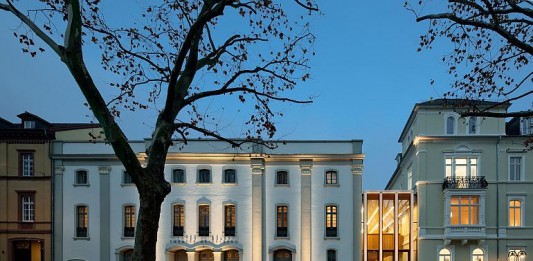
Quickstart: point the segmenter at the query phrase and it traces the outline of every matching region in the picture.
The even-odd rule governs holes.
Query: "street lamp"
[[[509,250],[508,255],[508,260],[511,261],[519,261],[525,259],[525,258],[527,255],[525,251],[521,250]]]

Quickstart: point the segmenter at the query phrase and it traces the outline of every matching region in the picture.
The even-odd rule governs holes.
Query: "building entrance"
[[[41,241],[35,240],[18,240],[12,242],[12,246],[13,260],[20,261],[44,261],[43,249]]]

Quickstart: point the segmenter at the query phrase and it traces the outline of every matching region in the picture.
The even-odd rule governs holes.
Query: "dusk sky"
[[[447,90],[453,79],[447,75],[447,66],[441,62],[442,55],[451,51],[444,39],[440,40],[433,50],[417,52],[419,36],[427,30],[428,24],[416,23],[414,15],[403,8],[403,1],[371,1],[337,0],[335,1],[318,1],[323,14],[312,17],[313,31],[317,38],[315,48],[316,54],[312,62],[311,79],[296,87],[301,97],[316,96],[311,105],[278,105],[277,109],[284,112],[285,117],[277,119],[278,137],[289,140],[333,140],[364,139],[363,151],[365,155],[363,186],[365,190],[383,189],[395,169],[395,156],[401,149],[397,141],[401,131],[415,103],[439,97]],[[52,122],[86,122],[94,120],[89,111],[83,104],[84,99],[67,69],[50,49],[34,58],[22,53],[21,47],[11,31],[19,25],[13,15],[0,11],[0,84],[2,91],[0,95],[0,117],[18,122],[17,114],[28,111]],[[138,140],[150,136],[155,114],[155,108],[141,113],[125,113],[119,121],[130,140]],[[513,105],[512,109],[528,108],[532,101],[523,101]],[[90,66],[98,67],[99,57],[86,56]],[[106,86],[106,79],[95,73],[97,86]],[[429,85],[431,78],[436,80],[434,86]],[[232,119],[228,119],[228,125],[232,125]]]

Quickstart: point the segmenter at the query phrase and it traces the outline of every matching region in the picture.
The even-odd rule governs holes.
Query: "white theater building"
[[[255,144],[240,150],[230,148],[226,143],[210,140],[194,140],[181,149],[173,148],[168,155],[165,174],[173,189],[163,203],[157,243],[157,260],[217,261],[222,260],[331,260],[361,260],[361,178],[364,158],[361,140],[329,141],[288,141],[271,150]],[[54,178],[54,240],[55,260],[130,260],[139,204],[137,191],[109,145],[101,143],[59,141],[53,144]],[[151,140],[131,142],[141,160]]]

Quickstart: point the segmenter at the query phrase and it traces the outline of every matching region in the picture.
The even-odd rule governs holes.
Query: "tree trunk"
[[[133,260],[138,261],[156,261],[156,248],[158,228],[161,210],[161,206],[165,198],[170,192],[170,184],[164,179],[163,168],[159,171],[151,171],[143,169],[142,174],[140,177],[142,184],[137,185],[139,194],[140,204],[137,223],[135,230],[135,238],[134,255]]]

